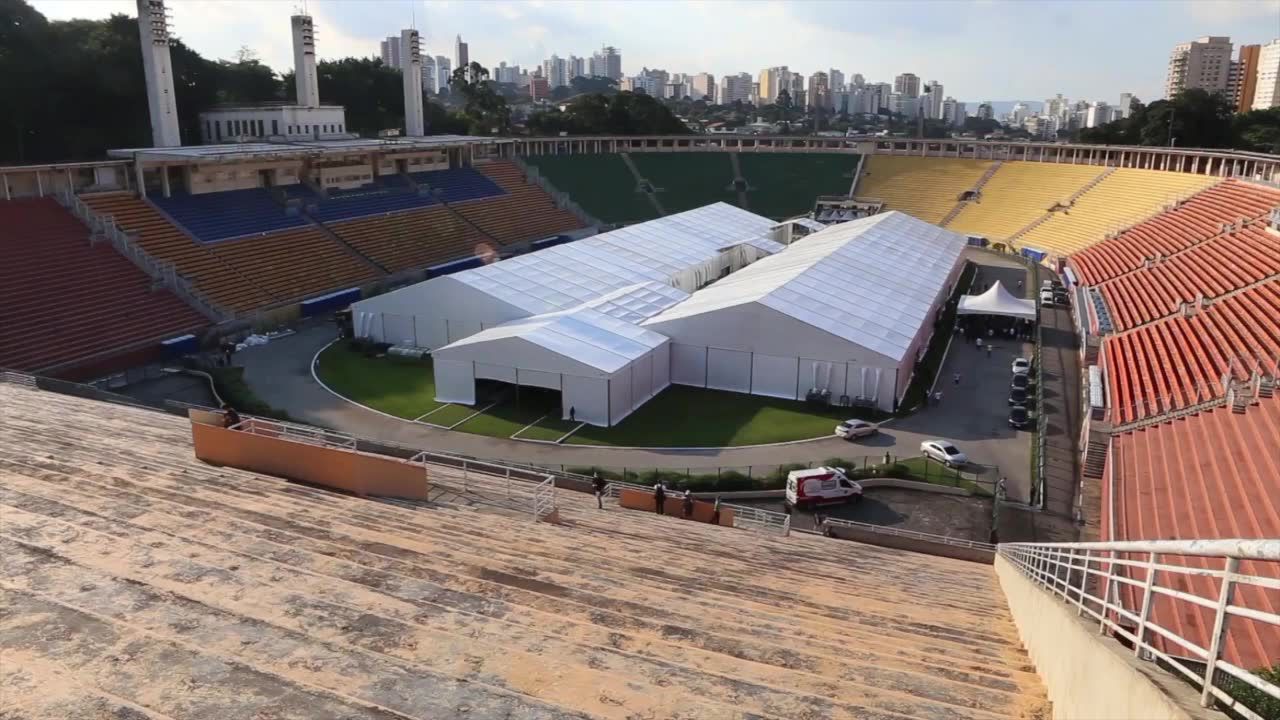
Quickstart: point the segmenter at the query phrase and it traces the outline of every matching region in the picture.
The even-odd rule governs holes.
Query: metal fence
[[[727,503],[721,503],[721,507],[731,509],[733,513],[734,528],[743,529],[784,536],[790,535],[791,518],[789,514],[765,510],[760,508]]]
[[[309,426],[264,419],[256,417],[251,417],[243,420],[230,428],[247,433],[276,438],[323,447],[346,450],[356,450],[357,438],[347,434]]]
[[[538,521],[549,516],[556,511],[555,486],[555,480],[554,476],[548,476],[545,480],[534,487],[532,492],[533,496],[532,510],[534,520]]]
[[[1268,720],[1259,707],[1270,702],[1280,702],[1280,685],[1224,659],[1225,639],[1232,623],[1244,620],[1280,628],[1280,614],[1241,604],[1247,599],[1235,592],[1242,585],[1280,592],[1280,544],[1280,540],[1231,539],[1037,544],[1016,543],[999,545],[998,553],[1034,583],[1076,607],[1077,616],[1088,616],[1099,622],[1099,633],[1112,635],[1128,643],[1139,658],[1152,659],[1194,685],[1200,691],[1202,706],[1217,704],[1247,720]],[[1213,612],[1212,628],[1206,635],[1208,648],[1199,644],[1205,640],[1186,636],[1178,628],[1159,625],[1152,611],[1158,597],[1171,608],[1165,617],[1178,618],[1197,615],[1202,607]],[[1216,600],[1185,591],[1192,577],[1210,578],[1218,588]],[[1245,574],[1240,567],[1241,562],[1271,563],[1269,576]],[[1203,558],[1184,565],[1170,559]],[[1280,638],[1280,632],[1269,632],[1263,637]]]
[[[889,535],[966,548],[995,552],[997,546],[989,543],[904,529],[824,516],[822,520],[822,526],[845,527],[863,530]]]

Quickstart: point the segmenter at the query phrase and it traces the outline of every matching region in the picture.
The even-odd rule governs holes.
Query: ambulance
[[[810,509],[817,506],[862,501],[863,490],[860,484],[848,478],[843,468],[827,467],[809,469],[792,471],[788,476],[785,494],[787,504],[796,509]]]

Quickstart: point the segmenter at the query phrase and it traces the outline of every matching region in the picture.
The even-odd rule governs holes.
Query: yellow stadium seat
[[[887,210],[899,210],[931,223],[940,223],[957,204],[960,196],[964,191],[973,189],[992,163],[988,161],[952,158],[890,156],[874,155],[869,157],[855,193],[859,197],[877,198],[885,201]]]
[[[968,204],[945,226],[957,232],[984,236],[993,240],[1005,241],[1046,213],[1056,204],[1063,203],[1104,172],[1105,168],[1091,165],[1062,165],[1036,162],[1008,161],[1003,163],[982,187],[979,199]]]

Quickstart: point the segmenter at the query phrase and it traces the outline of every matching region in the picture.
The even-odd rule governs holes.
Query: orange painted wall
[[[652,493],[637,490],[623,489],[619,497],[619,505],[625,508],[650,512],[654,512],[655,503]],[[693,520],[710,523],[714,512],[714,503],[702,501],[695,501],[694,505]],[[665,514],[677,517],[683,517],[683,499],[669,494],[665,499],[664,508]],[[719,524],[723,526],[733,526],[733,513],[732,509],[722,507]]]

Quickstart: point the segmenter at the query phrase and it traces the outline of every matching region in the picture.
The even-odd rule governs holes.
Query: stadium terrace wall
[[[957,158],[1078,164],[1183,172],[1225,177],[1237,176],[1280,183],[1280,156],[1225,150],[993,141],[962,139],[931,139],[925,140],[861,137],[828,137],[749,135],[682,135],[678,136],[597,136],[534,138],[519,138],[496,149],[500,154],[533,155],[638,152],[729,152],[838,153]]]

